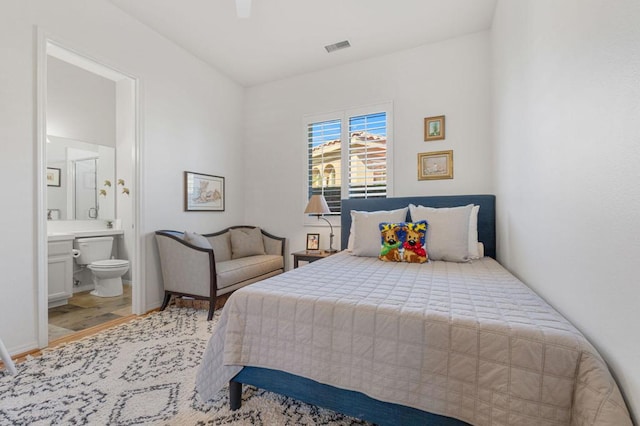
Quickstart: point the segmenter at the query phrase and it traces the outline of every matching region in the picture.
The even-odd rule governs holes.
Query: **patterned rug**
[[[244,386],[242,409],[233,412],[228,409],[228,389],[224,389],[211,401],[203,402],[197,397],[194,387],[196,373],[203,353],[219,314],[210,322],[206,322],[206,311],[180,307],[171,307],[165,311],[153,314],[84,339],[46,352],[41,356],[17,365],[18,376],[11,376],[3,370],[0,374],[0,425],[208,425],[234,424],[241,425],[304,425],[325,424],[348,425],[365,423],[321,408],[248,386]]]

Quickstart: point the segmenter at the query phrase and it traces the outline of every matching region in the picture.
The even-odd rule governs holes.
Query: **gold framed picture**
[[[441,151],[418,153],[418,180],[453,179],[453,153],[452,149],[447,151]]]
[[[428,117],[424,119],[424,141],[445,140],[445,115],[440,116]]]

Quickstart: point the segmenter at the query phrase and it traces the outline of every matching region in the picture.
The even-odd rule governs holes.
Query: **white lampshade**
[[[331,213],[331,212],[323,195],[313,195],[310,199],[305,209],[304,213],[309,214],[319,215]]]

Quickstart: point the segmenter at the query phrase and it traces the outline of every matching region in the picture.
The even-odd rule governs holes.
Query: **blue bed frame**
[[[382,426],[409,425],[458,426],[468,424],[462,421],[409,407],[377,400],[362,393],[338,388],[278,370],[246,366],[229,382],[230,408],[235,411],[241,407],[242,384],[248,384],[311,404],[330,409],[354,417],[375,423]],[[342,200],[341,235],[341,248],[346,249],[351,223],[351,210],[367,211],[388,210],[401,208],[411,204],[440,208],[462,206],[469,204],[479,205],[478,226],[479,241],[483,243],[486,256],[496,258],[495,199],[494,195],[463,195],[457,196],[411,197]]]

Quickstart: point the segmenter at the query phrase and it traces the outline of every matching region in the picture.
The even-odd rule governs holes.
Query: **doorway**
[[[37,117],[38,141],[37,147],[39,168],[38,225],[38,344],[43,349],[51,340],[120,319],[129,314],[140,314],[144,312],[144,292],[142,277],[140,230],[140,136],[138,114],[138,79],[74,49],[39,30],[38,35],[38,113]],[[110,298],[91,296],[92,272],[74,260],[71,264],[72,278],[66,300],[52,304],[49,295],[49,242],[51,233],[73,235],[77,238],[101,234],[103,228],[117,230],[113,235],[113,255],[129,261],[129,270],[123,276],[123,296]],[[73,120],[63,120],[66,126],[60,124],[58,109],[54,115],[48,107],[51,103],[49,87],[50,70],[54,65],[85,74],[113,89],[112,99],[106,110],[112,109],[114,128],[106,131],[96,130],[89,136],[73,126]],[[63,144],[64,153],[78,152],[78,146],[97,153],[91,160],[80,159],[68,154],[64,160],[69,167],[61,168],[69,195],[52,208],[47,204],[52,203],[44,172],[50,166],[48,156],[53,142]],[[76,188],[82,188],[91,202],[83,202]],[[104,175],[105,164],[113,163],[111,175]],[[101,140],[104,135],[112,132],[108,142]],[[87,120],[81,120],[78,127],[85,125]],[[71,109],[64,114],[73,113]],[[71,78],[69,84],[75,84]]]

